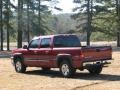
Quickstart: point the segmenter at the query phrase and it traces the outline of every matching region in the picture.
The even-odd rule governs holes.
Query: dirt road
[[[104,68],[101,74],[100,75],[96,75],[94,76],[89,74],[87,70],[86,70],[83,72],[82,72],[78,70],[77,71],[76,75],[72,78],[62,78],[60,74],[57,69],[52,69],[52,71],[46,72],[41,71],[40,68],[27,68],[27,72],[24,74],[19,74],[14,71],[14,67],[11,64],[11,63],[10,59],[0,59],[0,90],[120,90],[120,48],[119,50],[118,48],[114,50],[113,55],[114,61],[112,61],[112,63],[108,68]]]

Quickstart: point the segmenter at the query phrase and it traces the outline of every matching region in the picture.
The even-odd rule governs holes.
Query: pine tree
[[[118,0],[116,0],[116,11],[118,19],[117,22],[118,26],[117,24],[117,46],[120,47],[120,25],[119,27],[120,23],[120,1]]]
[[[27,34],[28,32],[27,38],[28,44],[30,41],[30,22],[29,24],[30,20],[29,10],[30,8],[30,0],[27,0]]]
[[[3,15],[2,9],[3,11],[3,0],[0,0],[0,28],[1,40],[1,51],[3,51],[3,16],[2,13]]]
[[[110,38],[113,37],[115,37],[117,32],[116,29],[116,22],[115,7],[115,1],[113,0],[90,0],[90,1],[88,0],[84,0],[86,1],[78,0],[80,1],[79,4],[80,2],[79,6],[74,9],[74,10],[78,10],[80,11],[76,14],[72,16],[73,18],[81,21],[86,19],[88,21],[83,23],[84,24],[79,24],[77,27],[78,30],[79,28],[79,31],[83,31],[86,32],[90,31],[88,35],[91,35],[93,31],[94,32],[101,32],[103,33]],[[89,19],[85,17],[86,15],[90,17]],[[89,9],[85,9],[87,8],[86,7],[88,8],[88,6],[89,6]],[[88,5],[88,2],[89,1],[90,4]],[[89,10],[90,10],[89,13],[87,13],[88,11]],[[90,25],[90,27],[87,26]],[[87,42],[89,41],[88,39]],[[89,25],[88,23],[89,21]],[[78,1],[77,2],[78,4]]]
[[[9,25],[10,27],[9,22],[9,18],[10,14],[8,13],[10,13],[10,9],[9,4],[10,6],[10,0],[6,0],[5,3],[5,9],[6,7],[5,16],[6,23],[7,35],[7,50],[10,50],[10,46],[9,43],[10,43],[9,36],[9,32],[10,28]]]
[[[21,48],[22,46],[22,34],[23,30],[22,32],[23,28],[22,30],[23,24],[23,0],[18,0],[18,33],[17,44],[18,48]]]
[[[82,3],[81,7],[74,8],[76,9],[74,10],[80,9],[80,12],[72,17],[80,18],[79,15],[80,17],[81,13],[80,14],[81,10],[85,9],[83,8],[87,8],[85,12],[84,10],[85,14],[87,14],[87,19],[86,26],[87,38],[87,42],[86,40],[88,47],[90,44],[90,39],[91,31],[92,27],[91,29],[92,25],[91,27],[92,17],[92,9],[93,5],[92,7],[93,3],[93,0],[84,0],[86,1],[78,0],[74,0],[74,3],[79,3],[83,2],[83,5]],[[82,8],[83,9],[81,9],[81,8]]]

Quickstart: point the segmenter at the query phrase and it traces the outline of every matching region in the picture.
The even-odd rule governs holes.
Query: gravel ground
[[[11,63],[10,59],[1,58],[0,61],[0,90],[120,90],[120,49],[116,48],[114,48],[113,56],[114,60],[113,60],[111,65],[108,67],[103,69],[102,73],[99,75],[90,75],[87,70],[83,71],[81,71],[77,70],[77,72],[73,78],[65,78],[61,77],[60,73],[59,73],[58,69],[52,69],[51,71],[45,72],[41,71],[41,69],[39,68],[27,68],[27,72],[24,74],[19,74],[15,72],[14,68],[11,64]]]

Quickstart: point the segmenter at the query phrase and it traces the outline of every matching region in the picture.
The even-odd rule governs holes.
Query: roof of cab
[[[53,38],[55,36],[65,36],[76,35],[74,34],[57,34],[53,35],[49,35],[39,36],[35,36],[32,40],[36,39],[45,38]]]

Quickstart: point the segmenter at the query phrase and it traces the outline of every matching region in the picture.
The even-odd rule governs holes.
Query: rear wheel
[[[76,69],[72,67],[70,63],[68,61],[65,61],[61,62],[60,66],[60,70],[61,74],[65,77],[70,77],[75,73]]]
[[[95,65],[91,67],[87,70],[91,73],[89,74],[100,74],[102,70],[103,66],[102,68],[102,65]]]
[[[26,71],[26,67],[22,62],[21,60],[16,60],[15,63],[15,71],[19,73],[24,73]]]

